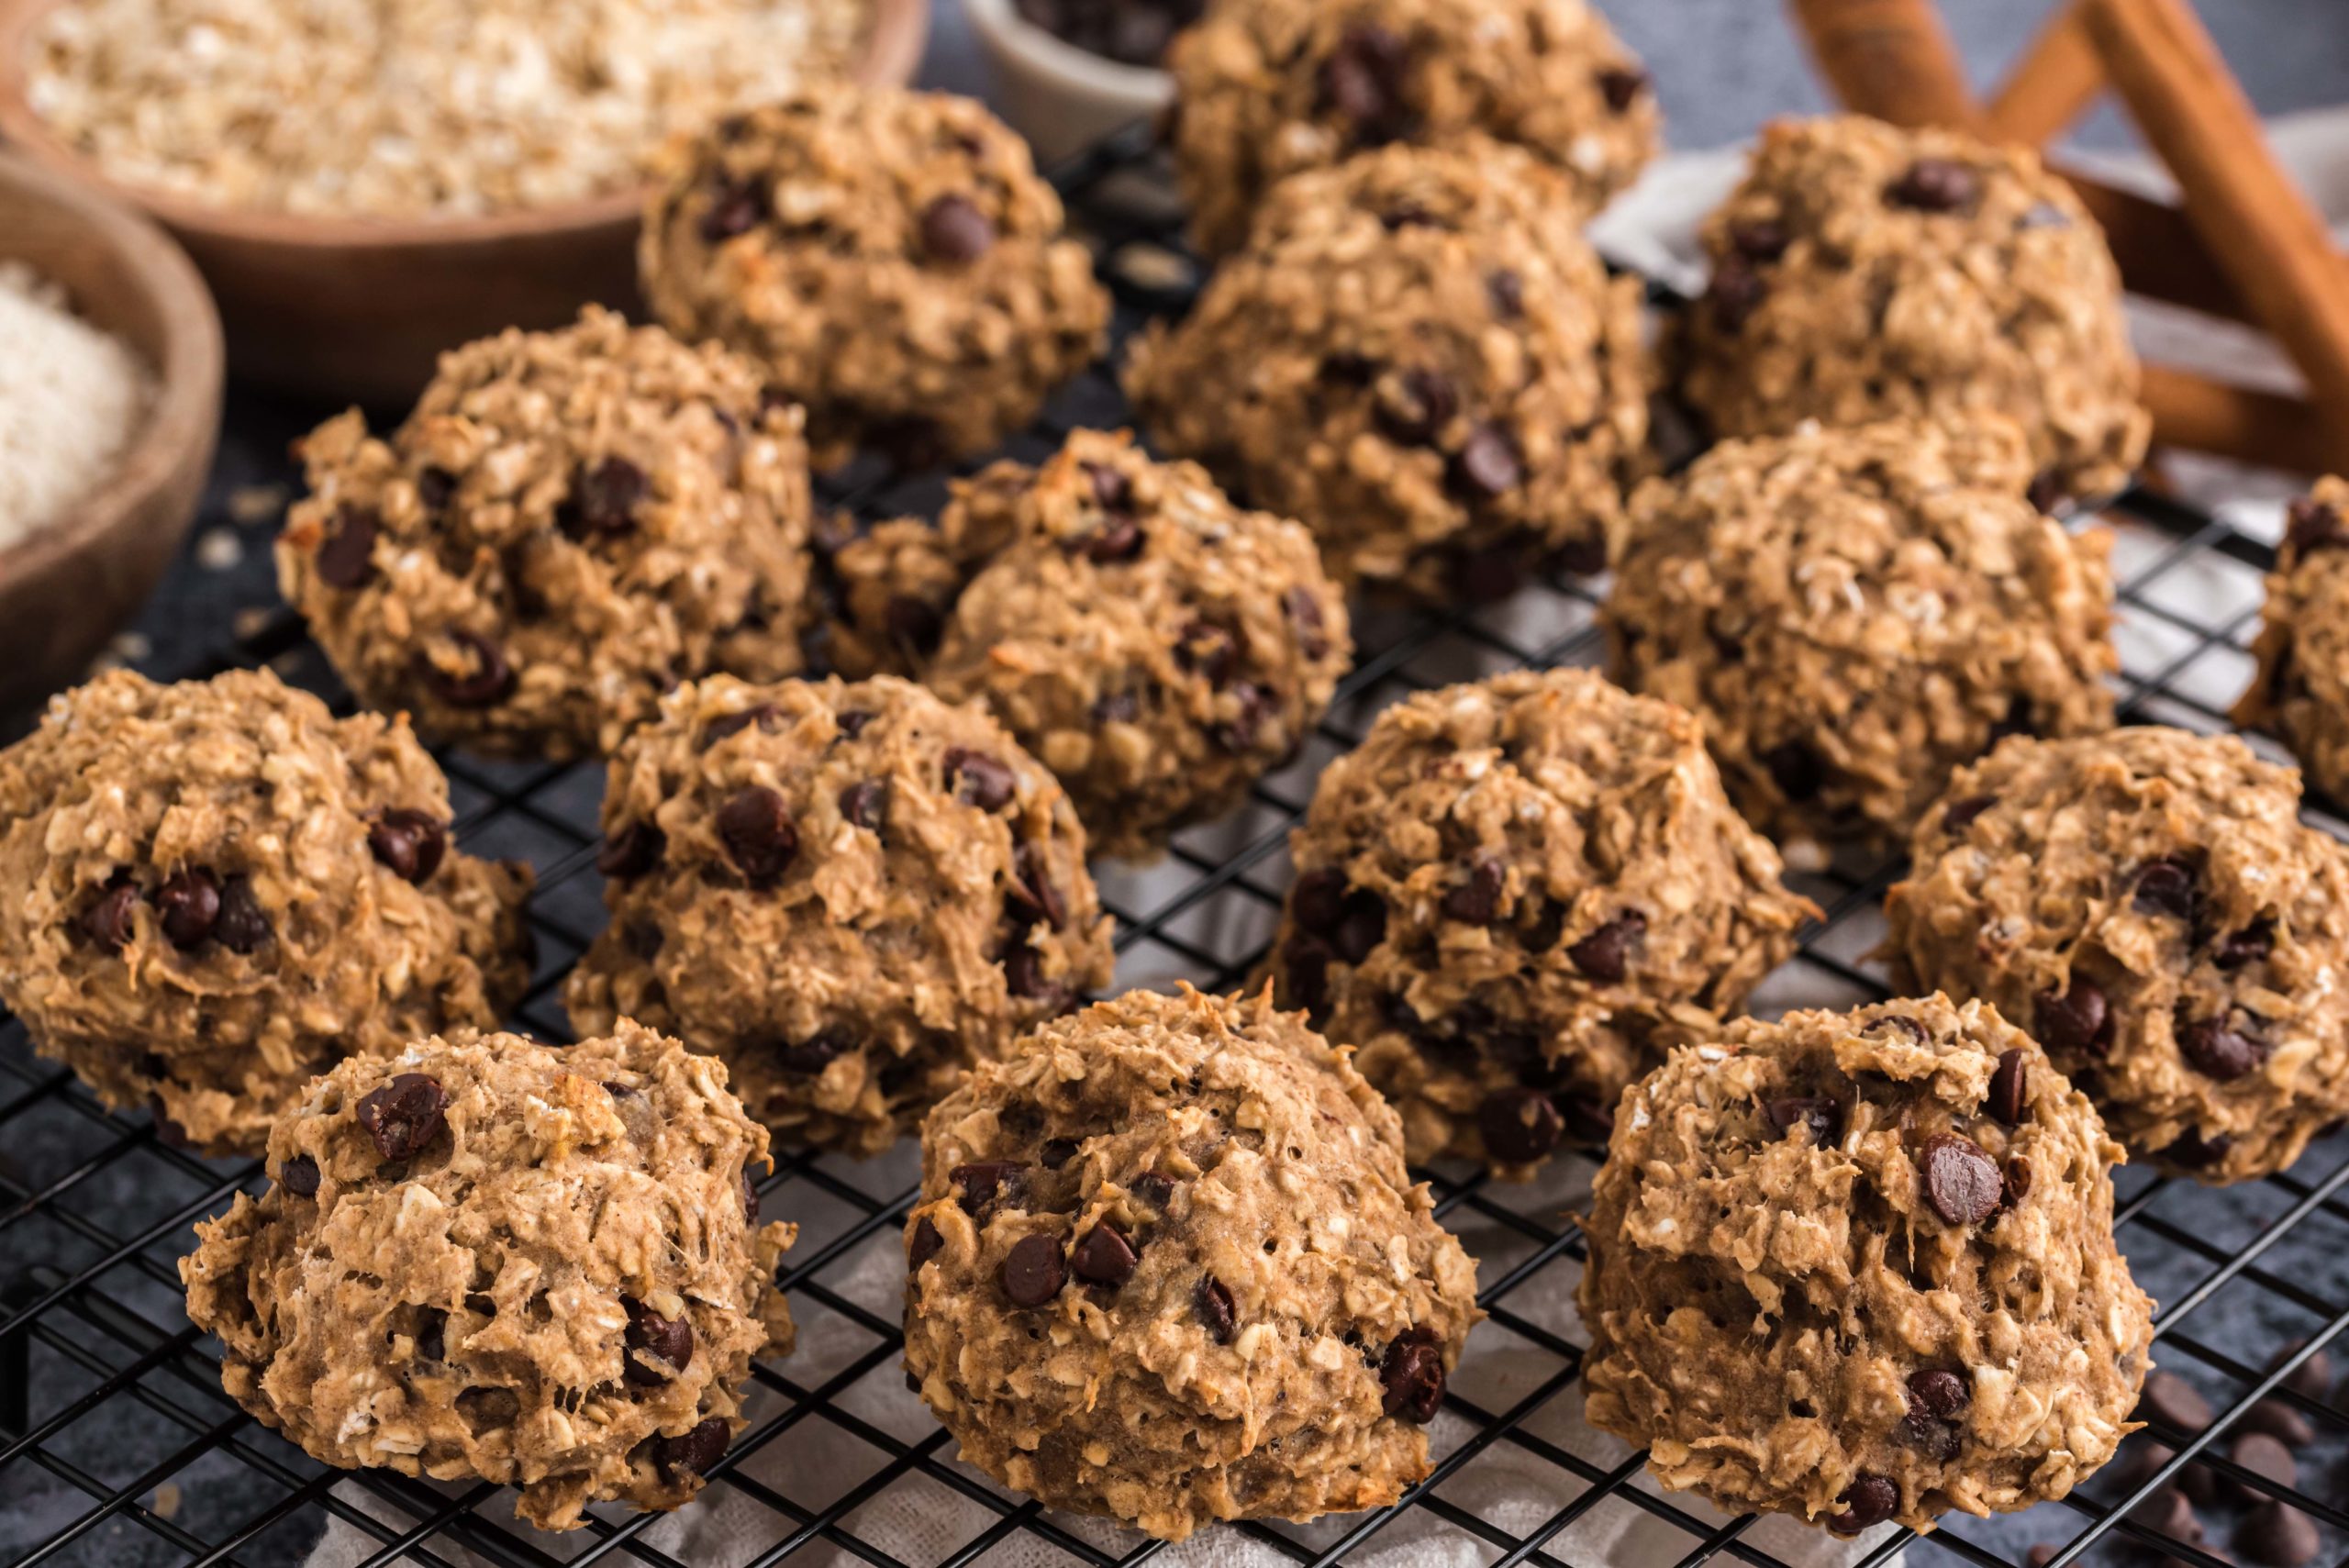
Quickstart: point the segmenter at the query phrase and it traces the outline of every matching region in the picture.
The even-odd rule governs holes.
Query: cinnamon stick
[[[1984,129],[1990,139],[2040,146],[2070,127],[2107,84],[2100,60],[2076,6],[2068,3],[2053,16],[2009,76],[1985,113]]]
[[[1906,128],[1933,125],[1970,128],[1978,123],[1978,111],[1943,20],[1930,0],[1788,0],[1795,19],[1809,39],[1819,68],[1846,107]]]
[[[2065,179],[2106,234],[2128,292],[2242,322],[2254,319],[2233,282],[2184,212],[2176,206],[2104,182],[2084,172],[2050,162],[2050,169]]]
[[[2248,463],[2314,475],[2331,472],[2342,464],[2349,447],[2306,401],[2228,385],[2186,372],[2152,365],[2144,367],[2141,400],[2152,417],[2154,444],[2225,457]]]
[[[2336,435],[2349,442],[2349,278],[2321,218],[2273,159],[2255,114],[2229,72],[2206,30],[2182,0],[2084,0],[2083,17],[2110,79],[2140,128],[2180,184],[2183,209],[2256,317],[2269,327],[2308,380],[2312,405]]]

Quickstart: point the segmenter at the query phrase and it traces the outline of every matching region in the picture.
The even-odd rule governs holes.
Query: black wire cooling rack
[[[2349,1343],[2349,1137],[2334,1135],[2284,1175],[2219,1193],[2122,1172],[2120,1239],[2139,1277],[2160,1299],[2158,1358],[2209,1396],[2218,1418],[2199,1432],[2154,1426],[2176,1458],[2002,1521],[1954,1516],[1922,1540],[1895,1530],[1838,1548],[1787,1521],[1724,1518],[1644,1478],[1638,1454],[1581,1426],[1572,1296],[1582,1251],[1566,1214],[1588,1189],[1589,1162],[1562,1158],[1542,1185],[1509,1188],[1460,1168],[1429,1171],[1442,1215],[1477,1255],[1486,1312],[1432,1429],[1436,1471],[1393,1508],[1315,1524],[1226,1526],[1195,1561],[1509,1564],[1887,1563],[1904,1550],[1990,1568],[2018,1568],[2034,1543],[2056,1549],[2056,1562],[2154,1560],[2222,1568],[2221,1539],[2251,1503],[2208,1511],[2209,1544],[2173,1540],[2127,1514],[2192,1461],[2251,1500],[2282,1499],[2319,1524],[2321,1562],[2349,1562],[2349,1417],[2285,1381],[2324,1340]],[[20,1563],[282,1565],[300,1562],[326,1525],[366,1564],[629,1562],[691,1568],[648,1518],[596,1519],[560,1544],[515,1525],[496,1489],[322,1469],[223,1396],[212,1347],[184,1320],[174,1266],[194,1223],[263,1181],[258,1165],[207,1162],[162,1143],[143,1117],[111,1116],[9,1021],[0,1023],[0,1550]],[[764,1209],[804,1227],[783,1278],[802,1327],[801,1354],[758,1369],[752,1424],[712,1476],[710,1498],[751,1518],[726,1563],[1141,1563],[1166,1549],[1093,1522],[1050,1515],[965,1468],[901,1384],[896,1302],[901,1226],[918,1173],[903,1147],[875,1162],[790,1154],[763,1189]],[[1119,926],[1120,984],[1237,985],[1262,955],[1287,876],[1285,844],[1319,768],[1402,693],[1516,666],[1596,662],[1593,584],[1559,577],[1474,613],[1364,616],[1359,660],[1318,735],[1230,819],[1184,834],[1163,866],[1102,876]],[[2115,506],[2126,717],[2213,730],[2244,679],[2268,545],[2227,523],[2141,493]],[[594,860],[600,767],[492,764],[444,755],[468,849],[534,862],[541,966],[518,1021],[546,1038],[568,1039],[555,991],[603,917]],[[1130,137],[1087,154],[1059,181],[1117,293],[1117,336],[1184,304],[1197,276],[1142,140]],[[1891,865],[1838,865],[1795,878],[1828,912],[1755,1005],[1856,1004],[1886,994],[1866,959]],[[265,616],[189,676],[256,662],[344,701],[290,614]],[[2290,1485],[2230,1462],[2228,1422],[2280,1402],[2316,1430]],[[828,499],[868,517],[935,511],[945,478],[867,467],[827,485]],[[1097,369],[1062,394],[1010,452],[1039,459],[1073,427],[1122,424],[1125,411],[1109,373]],[[288,431],[232,431],[231,450],[250,451]]]

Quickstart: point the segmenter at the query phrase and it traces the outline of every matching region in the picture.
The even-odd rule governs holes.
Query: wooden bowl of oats
[[[551,8],[524,0],[406,0],[398,6],[282,4],[277,12],[228,0],[0,0],[0,136],[30,159],[143,207],[180,239],[211,284],[227,330],[232,374],[304,395],[404,410],[444,350],[504,328],[559,327],[590,301],[631,307],[644,158],[662,139],[734,104],[778,95],[808,61],[871,85],[910,82],[927,40],[928,0],[634,0],[634,5]]]

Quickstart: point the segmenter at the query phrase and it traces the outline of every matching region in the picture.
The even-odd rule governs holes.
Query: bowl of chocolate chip
[[[1069,155],[1120,128],[1163,113],[1173,101],[1174,85],[1161,63],[1174,35],[1197,19],[1205,0],[965,0],[966,9],[996,72],[996,105],[1046,163]]]

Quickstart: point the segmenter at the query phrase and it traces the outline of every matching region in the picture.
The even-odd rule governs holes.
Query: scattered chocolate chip
[[[1619,66],[1601,70],[1597,76],[1604,99],[1611,110],[1620,113],[1629,109],[1647,89],[1650,79],[1646,71],[1633,67]]]
[[[821,1029],[801,1041],[777,1048],[775,1053],[777,1063],[784,1071],[800,1075],[812,1076],[821,1073],[829,1063],[852,1050],[852,1042],[839,1029]]]
[[[2237,1549],[2252,1562],[2271,1568],[2299,1568],[2315,1559],[2321,1543],[2317,1528],[2306,1514],[2289,1505],[2272,1499],[2258,1506],[2243,1521],[2233,1537]]]
[[[990,813],[1000,809],[1013,799],[1017,781],[1011,769],[994,756],[961,747],[950,747],[943,754],[944,777],[960,800]]]
[[[2321,1348],[2310,1355],[2279,1385],[2313,1401],[2321,1402],[2325,1400],[2332,1381],[2332,1362],[2328,1351]],[[2267,1363],[2269,1370],[2280,1365],[2307,1343],[2306,1339],[2295,1339],[2279,1349]]]
[[[1431,1332],[1415,1329],[1401,1335],[1388,1346],[1380,1364],[1384,1414],[1423,1425],[1431,1420],[1440,1407],[1446,1381],[1442,1357]]]
[[[2338,509],[2310,497],[2296,498],[2288,508],[2287,547],[2303,556],[2321,550],[2349,547],[2349,529]]]
[[[626,1348],[665,1364],[667,1370],[646,1364],[634,1354],[624,1357],[624,1376],[627,1382],[641,1386],[659,1386],[688,1367],[696,1340],[690,1322],[656,1316],[633,1297],[623,1297],[623,1305],[629,1317],[624,1337]]]
[[[909,1245],[909,1269],[916,1273],[944,1247],[943,1237],[932,1220],[924,1216],[914,1227]]]
[[[1887,198],[1896,205],[1929,213],[1953,213],[1972,206],[1978,197],[1981,179],[1970,166],[1949,159],[1923,158],[1913,164],[1887,189]]]
[[[665,850],[665,834],[649,820],[638,820],[628,823],[607,840],[597,854],[596,868],[605,878],[618,881],[629,881],[649,873],[660,864]]]
[[[2133,1491],[2149,1480],[2176,1456],[2174,1450],[2141,1433],[2131,1437],[2122,1450],[2123,1462],[2115,1466],[2114,1478],[2121,1491]],[[2215,1473],[2200,1463],[2190,1463],[2176,1473],[2172,1483],[2189,1501],[2200,1506],[2211,1506],[2219,1500],[2218,1479]]]
[[[1801,803],[1815,799],[1825,783],[1825,766],[1816,752],[1802,740],[1787,740],[1763,753],[1760,760],[1780,792],[1789,802]]]
[[[702,1421],[682,1435],[659,1439],[655,1447],[655,1462],[660,1470],[671,1474],[704,1474],[722,1459],[732,1440],[729,1424],[723,1418],[713,1417]]]
[[[321,1173],[315,1160],[307,1155],[297,1155],[284,1162],[277,1173],[277,1183],[294,1195],[306,1198],[314,1196],[320,1184]]]
[[[1469,864],[1464,880],[1445,892],[1441,904],[1442,914],[1449,919],[1475,925],[1489,925],[1496,919],[1506,880],[1506,870],[1498,856],[1486,854]]]
[[[1046,1141],[1039,1150],[1039,1162],[1047,1170],[1056,1171],[1063,1167],[1079,1151],[1079,1144],[1074,1140],[1063,1139],[1053,1139]]]
[[[920,216],[920,239],[926,252],[940,261],[963,265],[975,261],[991,250],[996,237],[994,224],[972,201],[962,195],[950,194],[934,199]]]
[[[885,827],[890,796],[889,782],[883,779],[866,779],[844,787],[838,798],[838,806],[842,819],[854,827],[879,833]]]
[[[462,708],[486,707],[501,701],[511,693],[515,683],[513,670],[502,649],[487,638],[463,628],[446,628],[440,635],[470,657],[473,668],[470,673],[454,673],[421,652],[417,658],[421,677],[433,695],[448,706]]]
[[[2053,1051],[2101,1057],[2110,1050],[2112,1022],[2104,993],[2093,982],[2075,974],[2067,990],[2060,994],[2051,991],[2040,993],[2034,1003],[2035,1031],[2041,1042]]]
[[[1408,445],[1429,445],[1458,411],[1459,400],[1452,381],[1439,372],[1413,366],[1382,384],[1383,395],[1376,405],[1376,417],[1383,429],[1393,440]]]
[[[247,878],[232,877],[222,887],[217,916],[211,934],[223,949],[240,955],[249,955],[258,951],[273,935],[272,926]]]
[[[1837,1098],[1828,1095],[1777,1097],[1765,1102],[1763,1108],[1765,1118],[1782,1137],[1798,1126],[1809,1128],[1813,1147],[1830,1147],[1836,1141],[1842,1119],[1842,1106]]]
[[[2027,1065],[2024,1053],[2019,1047],[2001,1052],[1990,1082],[1986,1105],[1988,1114],[2004,1125],[2012,1128],[2020,1125],[2027,1102]]]
[[[2139,1504],[2128,1516],[2132,1521],[2177,1541],[2199,1543],[2203,1540],[2203,1529],[2185,1495],[2175,1486],[2165,1486]]]
[[[1475,496],[1494,498],[1506,495],[1520,484],[1523,473],[1516,443],[1504,429],[1488,422],[1474,425],[1459,451],[1453,455],[1447,473],[1454,487]]]
[[[635,509],[650,495],[650,478],[636,464],[617,456],[607,456],[591,466],[583,464],[574,472],[570,495],[557,506],[556,518],[561,530],[576,540],[593,536],[618,537],[636,528]]]
[[[1115,1226],[1105,1221],[1094,1227],[1077,1244],[1069,1260],[1072,1272],[1084,1282],[1114,1289],[1122,1286],[1133,1274],[1138,1262],[1135,1251]]]
[[[1959,1134],[1941,1133],[1927,1140],[1921,1162],[1927,1198],[1944,1223],[1954,1226],[1977,1224],[1997,1211],[2001,1201],[2001,1181],[1998,1166],[1977,1144]]]
[[[1967,797],[1951,803],[1944,807],[1943,815],[1943,829],[1953,835],[1962,832],[1996,803],[1996,796],[1986,795]]]
[[[153,898],[162,933],[177,948],[185,951],[201,946],[212,936],[221,906],[218,881],[206,869],[188,868],[173,873],[158,887]]]
[[[1502,320],[1515,320],[1522,317],[1524,310],[1522,276],[1516,270],[1504,268],[1488,273],[1486,280],[1488,303],[1495,316]]]
[[[1566,948],[1567,958],[1584,976],[1607,984],[1621,982],[1628,973],[1630,956],[1642,943],[1647,925],[1643,913],[1629,909]]]
[[[2181,1055],[2194,1070],[2216,1082],[2232,1082],[2259,1069],[2272,1053],[2273,1044],[2256,1035],[2230,1026],[2225,1018],[2203,1018],[2183,1022],[2176,1029],[2176,1042]]]
[[[1717,261],[1704,298],[1717,329],[1731,337],[1740,333],[1768,295],[1768,285],[1748,261],[1731,254]]]
[[[779,881],[796,855],[798,844],[796,828],[782,794],[763,785],[750,785],[735,793],[720,807],[715,819],[718,836],[732,862],[754,889],[770,887]]]
[[[446,826],[425,812],[409,808],[391,808],[381,813],[368,827],[368,845],[373,857],[404,881],[416,884],[429,881],[443,862],[447,846]]]
[[[1486,1098],[1479,1110],[1478,1126],[1487,1151],[1496,1162],[1509,1164],[1525,1164],[1542,1159],[1557,1147],[1564,1135],[1564,1119],[1553,1100],[1542,1091],[1521,1085],[1499,1088]]]
[[[1056,1297],[1065,1284],[1065,1270],[1059,1242],[1048,1235],[1030,1235],[1016,1242],[1000,1268],[1001,1283],[1008,1298],[1017,1307],[1031,1308],[1045,1305]]]
[[[755,725],[763,730],[781,717],[780,709],[772,704],[763,703],[749,708],[712,718],[704,725],[700,740],[700,749],[707,751],[728,739]]]
[[[1236,1309],[1234,1300],[1229,1289],[1211,1274],[1200,1278],[1193,1295],[1194,1307],[1210,1337],[1219,1344],[1230,1344],[1236,1329]]]
[[[2263,916],[2242,930],[2221,939],[2213,949],[2212,961],[2215,966],[2224,971],[2234,971],[2265,960],[2272,953],[2275,937],[2275,920]]]
[[[1727,236],[1736,252],[1753,263],[1770,263],[1782,259],[1790,244],[1790,236],[1782,222],[1772,218],[1742,218],[1733,221],[1728,226]]]
[[[1019,1162],[997,1160],[967,1162],[950,1170],[950,1184],[958,1189],[958,1202],[964,1211],[975,1217],[982,1216],[1008,1184],[1014,1202],[1024,1189],[1024,1167]]]
[[[2046,1568],[2059,1552],[2059,1547],[2052,1543],[2041,1542],[2031,1545],[2026,1555],[2027,1568]]]
[[[315,557],[315,566],[320,580],[332,588],[347,592],[361,587],[373,576],[373,549],[381,531],[382,518],[376,511],[346,504],[337,508],[335,529],[321,541]]]
[[[714,246],[750,231],[768,216],[767,194],[763,184],[755,180],[722,180],[712,191],[711,201],[698,223],[699,233],[705,242]]]
[[[1396,139],[1407,131],[1412,120],[1405,97],[1403,78],[1408,65],[1408,50],[1403,39],[1375,23],[1349,23],[1318,72],[1320,103],[1348,121],[1356,145],[1377,145]]]
[[[2132,905],[2141,913],[2192,920],[2199,904],[2198,875],[2195,866],[2179,858],[2165,858],[2148,862],[2136,872]]]
[[[1852,1535],[1892,1518],[1899,1507],[1899,1491],[1896,1483],[1881,1475],[1864,1473],[1856,1477],[1837,1500],[1844,1511],[1825,1520],[1828,1528],[1836,1534]]]
[[[2212,1418],[2211,1406],[2199,1389],[2174,1373],[2156,1369],[2145,1378],[2138,1404],[2139,1410],[2170,1429],[2188,1433],[2198,1432],[2209,1425]]]
[[[2282,1490],[2291,1490],[2298,1482],[2298,1467],[2291,1451],[2282,1440],[2268,1433],[2251,1430],[2235,1437],[2228,1454],[2235,1464],[2270,1481]],[[2247,1505],[2256,1504],[2269,1494],[2230,1478],[2227,1488],[2239,1500]]]
[[[402,1073],[362,1097],[356,1107],[356,1120],[373,1140],[383,1160],[394,1162],[409,1161],[436,1139],[443,1129],[448,1095],[439,1081],[421,1073]]]
[[[2315,1440],[2316,1433],[2310,1422],[2296,1408],[2278,1398],[2269,1397],[2259,1400],[2232,1423],[2232,1429],[2239,1433],[2259,1432],[2273,1438],[2290,1449],[2305,1448]],[[2321,1392],[2311,1396],[2321,1401],[2324,1395]]]

